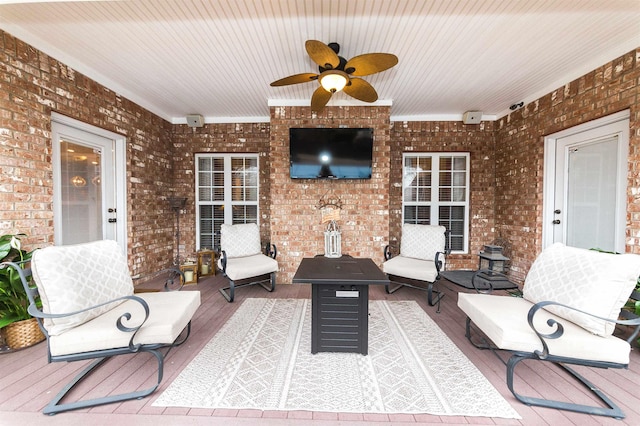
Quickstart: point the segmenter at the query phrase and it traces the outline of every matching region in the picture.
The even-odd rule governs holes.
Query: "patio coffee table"
[[[373,284],[389,284],[388,278],[370,258],[353,258],[349,256],[338,258],[329,258],[322,256],[311,258],[303,258],[292,280],[293,283],[308,283],[312,285],[312,315],[311,350],[313,354],[320,352],[353,352],[368,355],[368,285]]]

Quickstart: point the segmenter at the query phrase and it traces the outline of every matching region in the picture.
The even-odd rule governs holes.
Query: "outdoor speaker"
[[[204,117],[201,115],[196,114],[192,115],[188,115],[186,116],[187,124],[189,127],[194,127],[192,128],[198,127],[202,127],[204,124]]]
[[[463,116],[462,120],[464,124],[479,124],[482,120],[482,112],[480,111],[468,111],[463,114]]]

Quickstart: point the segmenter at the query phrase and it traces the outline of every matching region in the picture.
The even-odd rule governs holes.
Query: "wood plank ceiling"
[[[365,78],[379,93],[379,104],[391,106],[392,120],[458,120],[466,110],[480,110],[486,119],[497,119],[509,112],[509,106],[520,101],[530,101],[640,46],[640,1],[636,0],[439,0],[212,0],[148,0],[45,2],[29,1],[0,1],[0,28],[173,123],[184,123],[186,114],[203,114],[208,122],[238,122],[269,121],[269,105],[308,105],[317,82],[274,88],[268,83],[295,73],[317,72],[317,67],[308,57],[303,44],[309,39],[341,43],[341,55],[348,59],[361,53],[386,52],[399,56],[397,67]],[[328,105],[363,105],[342,93],[337,93]]]

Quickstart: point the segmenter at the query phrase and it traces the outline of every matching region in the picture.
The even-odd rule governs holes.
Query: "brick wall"
[[[23,242],[25,248],[30,249],[53,244],[51,111],[55,111],[76,119],[126,136],[127,175],[128,243],[129,261],[133,274],[145,274],[167,264],[171,257],[173,223],[170,209],[160,202],[172,188],[172,165],[171,124],[83,75],[6,33],[0,31],[0,177],[0,234],[22,232],[28,236]]]
[[[268,123],[239,123],[237,124],[206,124],[200,128],[191,128],[186,125],[176,125],[173,136],[175,155],[175,174],[174,187],[175,193],[188,198],[180,220],[181,234],[181,256],[194,255],[196,248],[195,173],[195,153],[259,153],[260,175],[259,179],[260,191],[260,198],[259,203],[261,238],[266,242],[270,237],[270,181],[269,172],[270,168],[269,145],[270,127]]]
[[[522,280],[542,246],[542,228],[544,136],[626,109],[630,109],[630,135],[626,251],[640,254],[640,160],[640,48],[622,56],[530,103],[496,122],[496,196],[495,219],[498,232],[509,238],[513,248],[512,274],[515,279]]]
[[[402,151],[469,151],[471,155],[471,244],[469,256],[450,256],[450,267],[475,267],[480,246],[500,236],[511,242],[514,279],[522,279],[541,247],[543,147],[544,136],[627,108],[631,110],[627,229],[627,251],[640,253],[640,82],[639,50],[628,53],[508,115],[494,123],[466,126],[459,122],[390,122],[390,107],[329,107],[319,116],[302,107],[271,108],[271,123],[208,125],[194,131],[186,126],[171,124],[121,96],[6,33],[0,33],[0,233],[23,232],[29,236],[24,245],[31,248],[53,244],[53,230],[50,116],[52,110],[127,137],[127,162],[128,254],[133,275],[146,274],[169,264],[173,260],[175,219],[166,199],[175,194],[190,198],[181,220],[184,252],[195,251],[195,227],[193,159],[196,152],[259,152],[261,164],[261,233],[279,246],[282,269],[278,282],[288,282],[302,257],[323,253],[323,228],[316,205],[321,197],[336,196],[343,200],[343,252],[382,261],[382,248],[399,237],[401,212],[400,181]],[[363,182],[292,181],[288,176],[288,127],[343,126],[375,128],[374,178]]]
[[[271,189],[271,241],[278,246],[280,271],[278,282],[289,283],[302,258],[324,253],[324,232],[326,225],[321,224],[321,213],[317,207],[320,199],[339,198],[343,204],[341,219],[338,223],[342,233],[342,253],[358,257],[369,257],[379,264],[383,262],[383,247],[388,242],[389,228],[389,166],[390,114],[389,107],[327,107],[318,115],[311,113],[309,107],[271,107],[270,167]],[[289,176],[289,127],[328,127],[370,127],[374,129],[374,145],[372,178],[368,180],[292,180]]]
[[[469,254],[454,254],[448,257],[448,269],[475,268],[478,264],[478,253],[484,244],[490,244],[495,238],[494,208],[495,192],[495,161],[493,129],[493,122],[483,122],[477,125],[466,125],[461,122],[391,122],[391,159],[389,192],[390,206],[390,241],[395,253],[399,253],[399,241],[401,234],[402,210],[402,155],[406,152],[469,152],[471,165],[470,176],[470,199]]]

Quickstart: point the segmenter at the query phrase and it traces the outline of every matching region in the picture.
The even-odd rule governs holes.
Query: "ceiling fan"
[[[384,71],[398,64],[398,59],[395,55],[386,53],[371,53],[359,55],[347,61],[338,55],[340,47],[338,43],[331,43],[327,44],[314,40],[307,40],[305,45],[308,55],[319,67],[319,74],[313,73],[304,73],[292,75],[275,81],[270,84],[272,87],[303,83],[318,80],[321,85],[314,91],[311,101],[311,109],[315,112],[321,111],[329,101],[333,93],[343,90],[347,94],[356,99],[366,102],[374,102],[378,99],[378,95],[374,88],[366,81],[356,77],[369,75]]]

